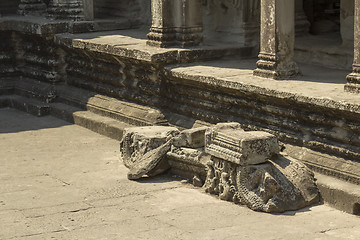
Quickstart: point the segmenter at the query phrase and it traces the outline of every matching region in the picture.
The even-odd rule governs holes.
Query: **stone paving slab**
[[[127,170],[119,160],[119,142],[97,134],[78,126],[70,124],[49,116],[39,118],[11,109],[0,109],[0,239],[120,239],[339,239],[357,239],[360,234],[360,217],[347,214],[331,208],[326,205],[319,205],[296,212],[289,212],[282,214],[269,214],[254,212],[244,207],[219,200],[188,184],[184,184],[168,175],[136,181],[129,181],[126,176]]]

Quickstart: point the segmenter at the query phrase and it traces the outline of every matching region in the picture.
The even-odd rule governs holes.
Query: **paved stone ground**
[[[166,175],[155,178],[138,181],[129,181],[126,177],[127,170],[119,160],[119,142],[107,138],[75,125],[71,125],[52,117],[37,118],[14,109],[0,109],[0,239],[159,239],[360,239],[360,217],[340,212],[325,205],[314,206],[300,211],[274,215],[254,212],[244,207],[219,200],[212,196],[203,193],[201,189],[192,187]]]

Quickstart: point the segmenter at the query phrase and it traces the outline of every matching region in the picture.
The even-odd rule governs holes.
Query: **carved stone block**
[[[279,147],[277,139],[275,136],[265,132],[257,131],[252,131],[246,132],[242,130],[235,130],[231,129],[218,131],[212,129],[206,133],[206,144],[205,149],[206,153],[218,158],[225,159],[230,162],[244,166],[244,165],[264,163],[270,158],[279,153]]]
[[[319,200],[319,194],[315,182],[313,173],[304,165],[291,158],[285,157],[279,154],[279,145],[276,137],[268,133],[259,131],[255,132],[250,131],[246,132],[241,129],[234,129],[234,123],[231,123],[213,127],[206,134],[205,152],[211,155],[211,159],[207,164],[207,174],[204,186],[206,192],[218,195],[220,199],[237,203],[245,204],[250,208],[257,211],[272,212],[281,212],[289,210],[296,210],[314,203]]]
[[[205,143],[205,132],[210,128],[206,127],[201,127],[197,128],[194,128],[185,130],[180,133],[174,140],[174,146],[179,147],[199,148],[200,148],[204,147]]]
[[[120,144],[120,151],[125,167],[132,168],[135,163],[140,159],[148,152],[159,147],[167,142],[171,138],[179,134],[178,129],[174,127],[158,126],[145,126],[147,127],[142,127],[126,128],[124,131],[123,138]]]
[[[319,201],[319,193],[314,178],[313,173],[303,164],[293,159],[280,156],[262,164],[242,166],[219,158],[214,157],[207,163],[207,177],[204,186],[206,192],[218,195],[221,200],[231,201],[246,205],[251,209],[256,211],[273,212],[282,212],[290,210],[297,210],[315,203]]]
[[[164,144],[156,148],[151,150],[143,155],[137,158],[137,160],[132,165],[128,174],[128,179],[133,180],[139,179],[146,175],[150,177],[160,174],[169,169],[170,167],[165,158],[166,157],[166,153],[170,150],[171,146],[171,139]]]

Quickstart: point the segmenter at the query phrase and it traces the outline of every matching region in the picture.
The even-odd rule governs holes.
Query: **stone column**
[[[345,86],[345,91],[360,93],[360,0],[355,0],[355,5],[354,3],[355,8],[354,17],[354,55],[353,68],[353,72],[347,76],[347,83]]]
[[[152,16],[152,24],[149,35],[147,35],[148,39],[147,44],[151,46],[163,47],[176,46],[187,47],[197,45],[201,42],[202,38],[203,23],[202,20],[202,9],[201,0],[151,0]]]
[[[94,18],[93,5],[93,0],[51,0],[49,4],[48,13],[49,13],[49,17],[55,19],[66,19],[78,21],[79,20],[93,20]]]
[[[18,7],[18,14],[23,15],[41,15],[45,13],[46,9],[47,8],[45,2],[44,4],[43,0],[20,0],[20,3]]]
[[[185,47],[196,46],[202,41],[203,23],[202,8],[202,4],[201,0],[173,0],[175,5],[174,6],[174,13],[176,17],[175,21],[176,39],[178,43],[181,47]]]
[[[261,23],[260,46],[260,50],[259,59],[257,63],[257,68],[254,72],[254,75],[262,77],[278,79],[293,77],[299,74],[299,70],[293,59],[294,55],[295,32],[294,29],[295,9],[294,0],[261,0]]]
[[[172,11],[174,3],[173,0],[151,0],[151,4],[152,24],[150,29],[150,33],[147,35],[148,39],[147,44],[151,46],[164,47],[172,46],[176,45],[175,21],[175,18]]]

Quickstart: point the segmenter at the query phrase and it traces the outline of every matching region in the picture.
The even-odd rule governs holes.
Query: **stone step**
[[[0,95],[12,95],[14,94],[15,80],[14,82],[12,78],[4,78],[0,79]]]
[[[61,103],[51,103],[51,110],[50,112],[52,116],[56,117],[71,123],[74,123],[74,119],[73,114],[76,112],[83,111],[85,110],[76,107]]]
[[[39,117],[47,115],[50,113],[50,108],[49,104],[44,103],[38,100],[16,95],[6,95],[0,97],[0,105],[3,107],[9,107],[17,109],[31,114]]]
[[[129,127],[133,127],[134,126],[111,118],[98,115],[89,111],[77,111],[79,112],[74,112],[73,115],[74,123],[81,126],[89,129],[100,134],[120,141],[121,140],[123,135],[124,129]]]
[[[100,115],[118,120],[122,122],[125,122],[131,125],[141,126],[162,125],[168,125],[168,122],[162,111],[156,108],[142,105],[106,96],[75,87],[67,86],[57,86],[58,100],[61,102],[83,108]]]
[[[324,202],[335,208],[351,214],[360,215],[360,187],[357,185],[337,179],[336,178],[316,173],[315,177],[317,180],[317,185],[319,189],[321,196]]]
[[[54,116],[69,122],[74,123],[81,126],[98,133],[117,140],[121,140],[123,133],[124,128],[134,126],[115,119],[97,114],[93,112],[84,110],[76,107],[61,103],[51,103],[51,114]]]

